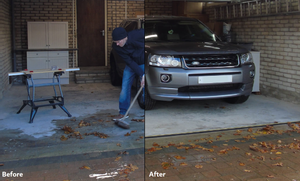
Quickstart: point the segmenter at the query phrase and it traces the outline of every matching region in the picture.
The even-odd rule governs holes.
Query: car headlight
[[[241,64],[249,64],[253,63],[252,53],[251,55],[251,53],[247,53],[245,54],[241,54],[240,56]]]
[[[181,63],[180,58],[176,58],[173,56],[166,56],[156,55],[152,55],[151,57],[150,55],[149,65],[153,66],[166,67],[181,67]]]

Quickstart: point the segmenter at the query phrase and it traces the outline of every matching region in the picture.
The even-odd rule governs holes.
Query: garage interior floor
[[[187,133],[193,133],[216,130],[246,127],[278,123],[294,122],[300,120],[300,105],[280,100],[262,95],[251,94],[248,100],[242,104],[231,104],[219,99],[215,100],[190,101],[176,100],[169,102],[158,102],[153,110],[149,110],[145,112],[146,123],[145,124],[145,137],[151,137]]]

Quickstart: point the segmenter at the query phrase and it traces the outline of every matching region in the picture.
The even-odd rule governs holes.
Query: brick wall
[[[112,0],[108,0],[107,3],[107,17],[108,43],[107,41],[108,50],[107,55],[108,53],[108,64],[109,64],[111,48],[112,44],[112,32],[114,28],[118,27],[121,22],[125,19],[134,18],[136,17],[136,12],[144,12],[144,1],[122,1]]]
[[[168,0],[145,0],[145,14],[150,15],[172,15],[172,1]]]
[[[12,65],[11,58],[12,60],[11,53],[11,28],[10,24],[11,24],[10,4],[10,0],[0,0],[0,99],[2,99],[4,92],[8,89],[9,85],[8,72],[12,72]]]
[[[300,15],[283,15],[281,16],[275,16],[251,18],[247,18],[231,20],[225,22],[232,24],[231,30],[236,34],[236,40],[240,42],[253,42],[253,49],[260,51],[260,89],[262,94],[284,100],[296,103],[300,103],[300,24]],[[213,8],[206,9],[205,7],[205,12],[209,14],[212,21],[214,17]]]
[[[15,0],[15,13],[16,43],[16,47],[19,49],[27,49],[27,21],[68,21],[69,29],[69,48],[73,48],[73,36],[72,5],[72,0]],[[107,44],[108,48],[108,57],[111,50],[111,41],[112,43],[111,35],[113,28],[117,27],[122,20],[126,18],[132,18],[136,17],[136,12],[144,12],[144,1],[138,0],[140,1],[107,0],[107,31],[108,40]],[[18,52],[17,57],[17,69],[20,70],[27,68],[26,57],[26,52]],[[72,66],[73,57],[73,53],[70,51],[70,66]],[[75,12],[76,10],[76,2],[75,4]],[[70,81],[72,77],[70,74]],[[76,18],[74,22],[77,22]]]
[[[69,33],[69,48],[76,48],[73,45],[73,3],[72,5],[73,0],[15,0],[14,3],[15,27],[15,31],[16,39],[15,41],[16,45],[16,49],[27,49],[27,22],[32,21],[61,21],[68,22],[69,30],[68,35]],[[17,71],[23,70],[27,67],[26,56],[26,51],[18,51],[16,55]],[[71,50],[69,56],[69,61],[70,67],[73,66],[72,60],[75,55]],[[70,81],[74,77],[70,74]],[[76,9],[76,2],[74,8]],[[75,62],[75,56],[74,59]]]

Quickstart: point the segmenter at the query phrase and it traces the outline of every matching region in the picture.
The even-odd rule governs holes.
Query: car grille
[[[242,83],[239,83],[235,84],[227,84],[211,85],[192,86],[188,86],[182,87],[178,89],[178,92],[205,92],[216,91],[233,90],[240,89],[243,85]]]
[[[229,54],[227,55],[206,55],[188,56],[183,56],[183,59],[185,63],[188,68],[207,67],[222,67],[237,66],[239,65],[238,56],[234,54]]]

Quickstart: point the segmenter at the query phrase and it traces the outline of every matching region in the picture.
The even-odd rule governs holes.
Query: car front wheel
[[[140,95],[138,97],[138,103],[140,107],[141,108],[145,110],[149,110],[153,109],[156,103],[156,100],[153,100],[150,96],[148,92],[146,87],[145,86],[143,91],[142,93],[141,91]],[[136,81],[137,83],[136,87],[138,91],[141,86],[140,84],[140,80],[137,78],[138,81]],[[144,92],[144,95],[143,97],[143,93]]]

